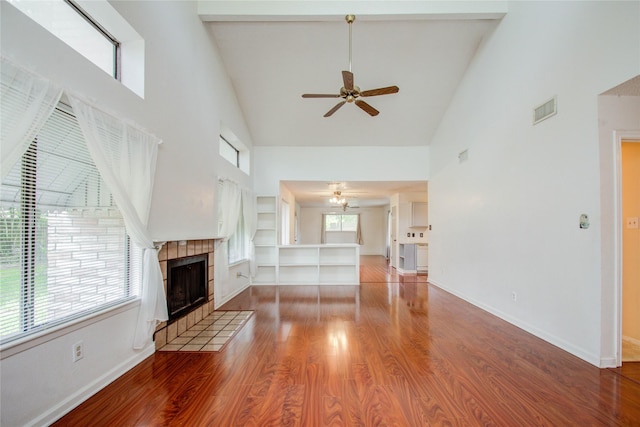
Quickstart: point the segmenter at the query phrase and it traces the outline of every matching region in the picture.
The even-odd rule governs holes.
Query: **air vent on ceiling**
[[[533,123],[534,125],[550,117],[554,116],[557,112],[557,106],[556,97],[554,97],[539,106],[534,108],[534,112]]]

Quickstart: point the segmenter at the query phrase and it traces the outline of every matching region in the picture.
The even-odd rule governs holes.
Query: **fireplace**
[[[207,254],[204,254],[182,258],[168,260],[167,269],[167,301],[169,317],[170,322],[177,319],[203,304],[207,301],[207,287],[208,281]]]

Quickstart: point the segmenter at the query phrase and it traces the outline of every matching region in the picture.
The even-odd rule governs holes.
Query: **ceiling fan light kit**
[[[342,71],[343,87],[340,89],[339,94],[303,94],[302,98],[341,98],[343,99],[324,115],[324,117],[329,117],[332,115],[346,103],[353,103],[371,116],[376,116],[380,112],[359,97],[376,96],[397,93],[400,89],[396,86],[392,86],[369,90],[361,91],[359,87],[354,85],[354,77],[352,71],[352,24],[355,20],[355,15],[349,14],[344,18],[349,25],[349,70]]]

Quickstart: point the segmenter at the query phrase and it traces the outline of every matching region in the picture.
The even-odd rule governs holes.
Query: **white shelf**
[[[268,245],[275,246],[276,240],[276,230],[269,229],[271,230],[257,229],[254,239],[254,244],[257,246],[266,246]]]
[[[276,213],[276,196],[257,196],[257,213],[269,212]]]
[[[276,265],[277,261],[277,251],[276,247],[272,245],[270,246],[259,246],[257,244],[255,249],[256,263],[259,265]]]
[[[318,247],[284,246],[279,246],[279,263],[281,266],[286,265],[318,265]]]
[[[316,263],[315,265],[280,265],[279,268],[278,279],[279,284],[318,284],[318,267]]]
[[[359,281],[357,269],[355,265],[320,265],[319,282],[325,284],[352,284],[357,281]]]
[[[276,284],[278,276],[277,255],[277,219],[276,202],[277,198],[274,196],[258,196],[256,200],[257,214],[256,233],[253,241],[255,246],[256,268],[256,274],[252,281],[253,284]]]
[[[253,279],[254,283],[263,283],[276,284],[276,265],[268,266],[262,265],[258,265],[256,269],[256,275]]]
[[[278,284],[314,284],[318,285],[333,284],[359,285],[359,245],[294,245],[278,247]]]
[[[416,246],[417,245],[413,244],[402,243],[398,245],[398,264],[397,269],[400,274],[417,273],[416,262]]]

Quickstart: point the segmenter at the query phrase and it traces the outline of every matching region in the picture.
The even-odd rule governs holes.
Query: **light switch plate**
[[[639,218],[637,217],[628,217],[627,220],[627,224],[626,228],[629,229],[637,229],[639,228],[638,221],[639,223]]]

